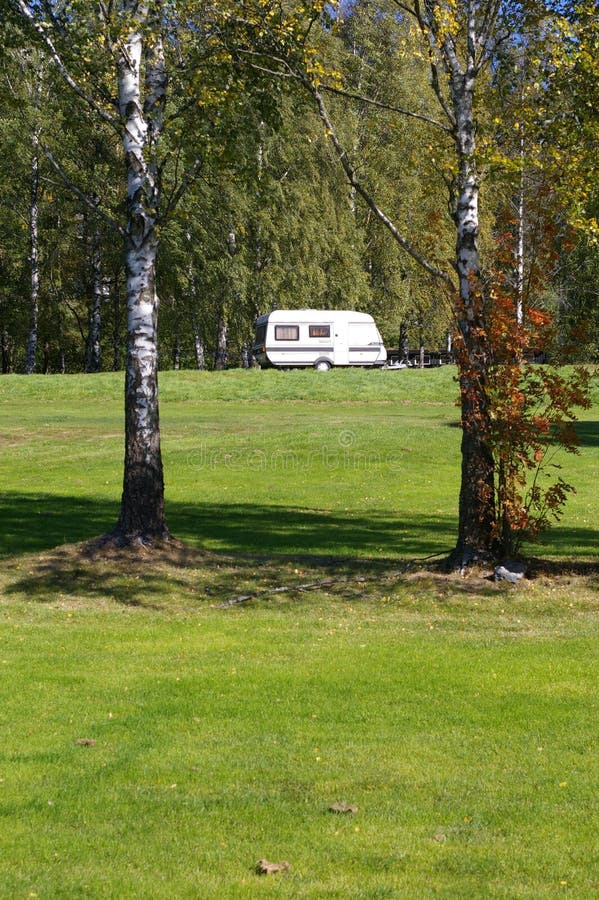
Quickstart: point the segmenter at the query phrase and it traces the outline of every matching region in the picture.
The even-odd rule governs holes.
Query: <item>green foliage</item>
[[[362,2],[351,7],[339,26],[341,48],[334,60],[344,76],[343,86],[348,93],[373,99],[377,106],[358,101],[349,108],[348,99],[330,103],[335,120],[342,120],[341,132],[369,189],[411,242],[418,244],[434,263],[443,266],[453,252],[453,228],[446,204],[438,199],[446,194],[445,178],[450,168],[449,142],[443,142],[431,124],[402,115],[397,109],[414,110],[420,114],[435,116],[436,102],[431,88],[428,67],[408,22],[394,15],[393,5]],[[365,233],[364,265],[371,280],[372,306],[388,332],[391,325],[396,342],[399,324],[423,322],[428,346],[439,346],[449,324],[450,310],[441,303],[439,286],[411,259],[399,251],[395,242],[357,201],[357,217]],[[419,339],[413,326],[409,332],[414,347]]]
[[[588,235],[580,235],[576,243],[565,251],[561,261],[563,266],[561,283],[562,291],[557,293],[556,302],[560,325],[559,333],[562,355],[571,361],[599,361],[599,307],[597,286],[599,282],[599,246],[589,240]]]
[[[275,49],[308,66],[313,75],[355,94],[373,98],[380,106],[328,97],[342,136],[363,179],[404,230],[439,267],[453,254],[452,224],[447,211],[446,182],[453,176],[450,137],[439,137],[431,124],[405,117],[386,106],[436,115],[426,57],[405,20],[393,15],[395,4],[363,2],[342,6],[343,16],[318,23],[324,4],[245,3],[243,17],[235,3],[166,5],[162,24],[173,61],[160,162],[165,196],[173,196],[191,163],[200,158],[199,176],[193,181],[175,219],[162,230],[163,256],[159,263],[158,288],[161,299],[161,359],[171,366],[176,348],[182,365],[194,365],[193,333],[196,321],[210,361],[222,312],[229,324],[230,362],[237,365],[256,313],[277,307],[312,306],[353,307],[374,313],[389,345],[396,345],[400,324],[407,325],[412,349],[423,338],[430,347],[442,345],[451,315],[436,286],[395,245],[341,181],[315,113],[298,96],[291,79],[274,79],[250,66],[253,52],[262,54],[263,70]],[[594,21],[585,4],[579,4],[567,32],[548,19],[528,39],[525,65],[514,67],[519,48],[507,42],[498,57],[492,82],[482,81],[477,97],[480,165],[488,172],[481,223],[481,247],[492,247],[495,210],[503,209],[518,177],[522,122],[530,139],[527,154],[527,259],[536,266],[536,238],[544,221],[593,219],[593,203],[577,190],[571,212],[563,211],[566,195],[552,186],[588,182],[595,121],[592,110]],[[8,333],[13,371],[21,369],[27,322],[27,134],[35,115],[42,121],[44,144],[60,162],[69,179],[88,195],[99,194],[102,208],[117,220],[121,217],[119,182],[123,164],[118,142],[70,92],[53,66],[45,68],[43,103],[36,113],[29,89],[39,68],[32,55],[33,33],[21,27],[13,12],[1,57],[3,72],[0,136],[8,165],[3,169],[0,214],[0,324]],[[90,298],[90,216],[47,161],[42,160],[45,189],[41,207],[41,294],[40,345],[49,344],[49,369],[74,371],[82,366]],[[68,40],[57,30],[54,41],[80,83],[110,112],[114,95],[114,61],[110,47],[126,24],[126,17],[116,13],[103,25],[88,4],[72,2],[55,11],[69,31]],[[548,297],[560,297],[563,326],[592,318],[593,296],[589,291],[595,248],[583,238],[577,244],[577,266],[567,253],[563,269],[547,269]],[[122,270],[120,241],[102,225],[102,256],[110,293],[103,307],[102,352],[105,369],[122,359]],[[538,130],[551,120],[552,136],[539,156]],[[228,250],[229,230],[237,237],[234,258]],[[195,25],[183,33],[178,25],[186,15]],[[311,20],[310,39],[297,44]],[[555,240],[572,240],[560,227]]]

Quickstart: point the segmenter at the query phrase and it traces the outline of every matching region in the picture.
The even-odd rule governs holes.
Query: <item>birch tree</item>
[[[243,13],[243,27],[257,28],[266,21],[287,41],[300,40],[312,6],[320,12],[324,3],[291,5],[291,9],[262,0],[240,4],[233,2],[207,3],[186,0],[100,0],[97,6],[80,0],[38,2],[34,0],[2,0],[17,24],[53,63],[73,98],[73,116],[86,114],[121,141],[125,172],[123,197],[126,215],[119,220],[79,186],[46,147],[46,157],[73,192],[121,235],[124,245],[127,299],[127,351],[125,385],[125,451],[123,489],[120,514],[113,538],[120,542],[149,544],[169,537],[164,510],[164,484],[159,429],[156,269],[161,230],[201,167],[206,147],[224,139],[223,110],[233,112],[239,92],[229,43],[237,39],[237,13]]]
[[[57,68],[74,97],[103,126],[120,135],[126,171],[125,197],[126,219],[120,223],[104,212],[104,218],[120,233],[124,241],[127,293],[127,352],[125,386],[125,454],[122,502],[115,536],[119,541],[148,543],[169,537],[164,512],[164,487],[160,440],[157,371],[157,320],[158,302],[155,280],[160,225],[166,213],[161,187],[161,163],[159,156],[167,94],[167,64],[163,41],[164,13],[163,3],[123,0],[116,4],[101,4],[93,12],[84,4],[40,4],[14,0],[14,11]],[[113,65],[115,70],[116,98],[106,87],[102,79]],[[95,198],[87,197],[74,182],[69,187],[95,210],[102,211]],[[91,54],[102,55],[102,68],[91,71]],[[59,161],[50,157],[59,175],[69,180]],[[170,205],[183,186],[180,182]]]
[[[158,160],[151,153],[160,141],[166,94],[166,70],[162,42],[159,4],[138,3],[133,0],[123,0],[117,6],[100,4],[99,11],[90,12],[80,4],[40,4],[14,0],[13,9],[23,26],[51,60],[81,107],[92,113],[101,127],[107,126],[121,136],[126,171],[126,221],[121,224],[104,212],[105,219],[123,236],[125,249],[128,313],[128,343],[125,395],[125,459],[122,503],[116,534],[123,541],[138,540],[144,542],[169,536],[164,517],[164,494],[158,413],[156,333],[157,298],[155,287],[155,269],[158,238],[157,225],[161,204]],[[98,69],[92,73],[86,63],[103,48],[103,76],[111,63],[116,68],[116,98],[97,84]],[[101,211],[97,200],[84,194],[48,150],[47,157],[72,190],[94,210]],[[88,39],[81,37],[87,29]]]
[[[100,344],[101,326],[102,304],[107,297],[107,283],[103,275],[101,245],[101,234],[98,219],[92,222],[91,249],[92,279],[92,298],[89,313],[89,323],[85,351],[84,369],[86,373],[95,373],[101,370],[101,348]]]
[[[39,297],[39,168],[40,164],[39,145],[39,130],[36,124],[33,129],[31,136],[30,191],[29,218],[29,250],[30,278],[30,317],[25,362],[25,374],[31,374],[35,371],[38,339]]]
[[[2,74],[6,89],[11,92],[14,110],[13,126],[19,130],[19,153],[22,160],[26,161],[27,171],[26,179],[28,204],[26,217],[27,221],[28,247],[27,259],[28,267],[28,324],[25,348],[24,374],[33,374],[36,369],[38,350],[38,332],[40,308],[40,176],[41,157],[40,142],[42,130],[42,105],[48,94],[45,59],[30,48],[8,49],[5,69]]]
[[[454,561],[461,566],[477,559],[490,558],[496,543],[494,497],[494,461],[489,439],[491,425],[487,386],[490,351],[485,322],[479,246],[480,223],[479,204],[481,175],[476,154],[477,117],[474,92],[490,65],[500,30],[498,24],[501,8],[500,0],[465,0],[453,3],[436,0],[410,3],[394,0],[392,6],[413,23],[422,37],[423,52],[429,60],[431,85],[438,102],[438,128],[452,139],[454,151],[454,176],[448,183],[451,216],[455,227],[455,256],[452,262],[454,275],[430,262],[413,244],[408,244],[401,233],[394,235],[400,246],[443,283],[456,299],[455,322],[459,336],[458,353],[462,432],[458,532]],[[367,194],[366,199],[386,226],[393,231],[394,226]],[[324,101],[316,90],[316,99],[323,117],[328,117]],[[355,173],[346,166],[349,178],[355,178]]]
[[[457,542],[450,559],[460,568],[472,562],[492,558],[499,548],[495,502],[496,478],[489,387],[490,368],[493,357],[486,314],[488,302],[480,247],[481,221],[480,198],[484,170],[477,141],[484,116],[484,92],[489,88],[497,48],[505,41],[516,41],[531,28],[534,33],[546,11],[543,3],[496,0],[385,0],[375,4],[349,3],[347,15],[360,5],[371,5],[374,20],[397,22],[404,30],[404,38],[398,37],[396,52],[408,59],[415,54],[427,62],[431,95],[436,107],[389,101],[383,102],[347,89],[338,73],[332,72],[315,46],[305,47],[291,56],[275,47],[263,65],[280,77],[299,81],[311,96],[350,187],[394,238],[397,245],[439,283],[453,307],[461,403],[461,475]],[[444,174],[454,238],[454,254],[450,260],[439,259],[418,237],[412,239],[363,173],[362,159],[353,155],[332,112],[332,95],[375,107],[391,117],[411,119],[436,132],[438,146],[451,150],[452,164]],[[253,62],[256,56],[249,43],[244,52]],[[334,32],[336,23],[329,21],[327,30]],[[423,142],[423,152],[432,150]]]

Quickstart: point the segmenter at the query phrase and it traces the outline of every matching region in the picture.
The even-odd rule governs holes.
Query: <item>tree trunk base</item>
[[[158,534],[128,534],[118,526],[114,530],[101,536],[94,541],[94,550],[100,552],[104,551],[129,549],[136,550],[158,550],[167,546],[171,547],[182,543],[173,537],[166,528]]]
[[[463,574],[470,568],[477,566],[489,566],[494,564],[496,560],[495,555],[491,551],[457,546],[450,554],[447,558],[445,565],[446,571]]]

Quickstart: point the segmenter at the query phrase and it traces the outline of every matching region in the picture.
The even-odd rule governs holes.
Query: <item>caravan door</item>
[[[348,325],[347,321],[339,320],[333,323],[334,351],[334,366],[345,366],[349,364],[349,344]]]
[[[350,365],[382,365],[386,359],[386,353],[381,336],[374,321],[368,316],[369,321],[350,321],[348,325],[349,361]]]

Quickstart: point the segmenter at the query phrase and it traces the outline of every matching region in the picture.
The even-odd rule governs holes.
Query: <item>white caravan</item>
[[[381,366],[386,363],[387,355],[381,336],[372,317],[365,313],[343,310],[331,311],[303,309],[299,310],[277,310],[257,318],[255,325],[255,337],[252,352],[262,368],[273,367],[283,368],[312,367],[322,371],[338,366]]]

